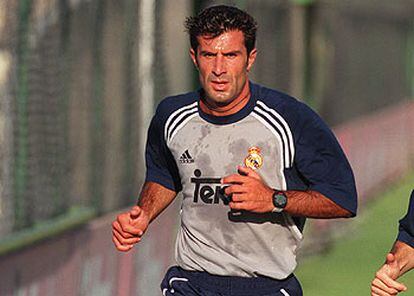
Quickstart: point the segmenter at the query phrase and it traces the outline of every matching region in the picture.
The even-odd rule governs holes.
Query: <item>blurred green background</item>
[[[405,179],[391,187],[361,210],[358,218],[350,222],[350,228],[345,235],[335,242],[329,252],[304,259],[299,265],[296,273],[302,284],[306,296],[332,296],[369,295],[371,282],[377,269],[383,264],[386,254],[391,248],[398,232],[398,220],[404,216],[408,208],[409,196],[413,187],[414,174],[410,174]],[[414,273],[407,273],[399,280],[407,285],[409,289],[405,294],[414,296]]]

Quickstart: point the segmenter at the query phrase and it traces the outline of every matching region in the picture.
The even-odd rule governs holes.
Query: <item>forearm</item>
[[[146,182],[143,186],[137,205],[141,207],[145,212],[148,216],[150,222],[154,220],[174,199],[176,196],[176,192],[172,190],[166,188],[156,183],[152,182]]]
[[[414,248],[402,242],[398,241],[396,241],[393,246],[392,250],[391,251],[395,256],[399,266],[400,271],[399,276],[403,275],[406,272],[414,268]]]
[[[315,191],[307,190],[309,191],[286,191],[288,202],[286,207],[284,211],[294,216],[302,216],[310,218],[320,218],[324,219],[333,218],[344,218],[351,217],[352,213],[336,204],[331,200],[320,193]]]

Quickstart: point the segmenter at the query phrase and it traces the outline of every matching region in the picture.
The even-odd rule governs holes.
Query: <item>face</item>
[[[248,56],[245,45],[243,33],[239,30],[225,32],[214,38],[210,38],[207,36],[198,36],[198,43],[197,52],[190,48],[190,54],[193,61],[199,72],[199,80],[205,92],[207,100],[213,102],[218,105],[225,105],[230,103],[239,98],[248,83],[248,73],[254,63],[256,56],[256,49],[252,50]]]

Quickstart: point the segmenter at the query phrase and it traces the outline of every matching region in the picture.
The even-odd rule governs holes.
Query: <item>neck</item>
[[[241,110],[244,106],[245,107],[249,100],[251,95],[250,92],[249,84],[247,81],[245,85],[242,90],[242,91],[237,98],[228,103],[219,104],[213,101],[206,98],[202,97],[200,101],[200,107],[202,111],[208,114],[215,116],[226,116],[234,114]]]

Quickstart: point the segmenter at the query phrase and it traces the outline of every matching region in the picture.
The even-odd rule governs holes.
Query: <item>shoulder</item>
[[[175,114],[180,114],[187,111],[197,109],[199,94],[197,91],[171,96],[164,98],[158,105],[154,116],[161,122],[164,123],[168,120],[168,118]]]
[[[277,90],[258,85],[253,86],[257,100],[257,108],[260,110],[271,112],[278,115],[281,118],[286,121],[290,128],[294,130],[298,130],[308,123],[322,122],[322,120],[318,114],[310,107],[306,104],[287,94]]]

